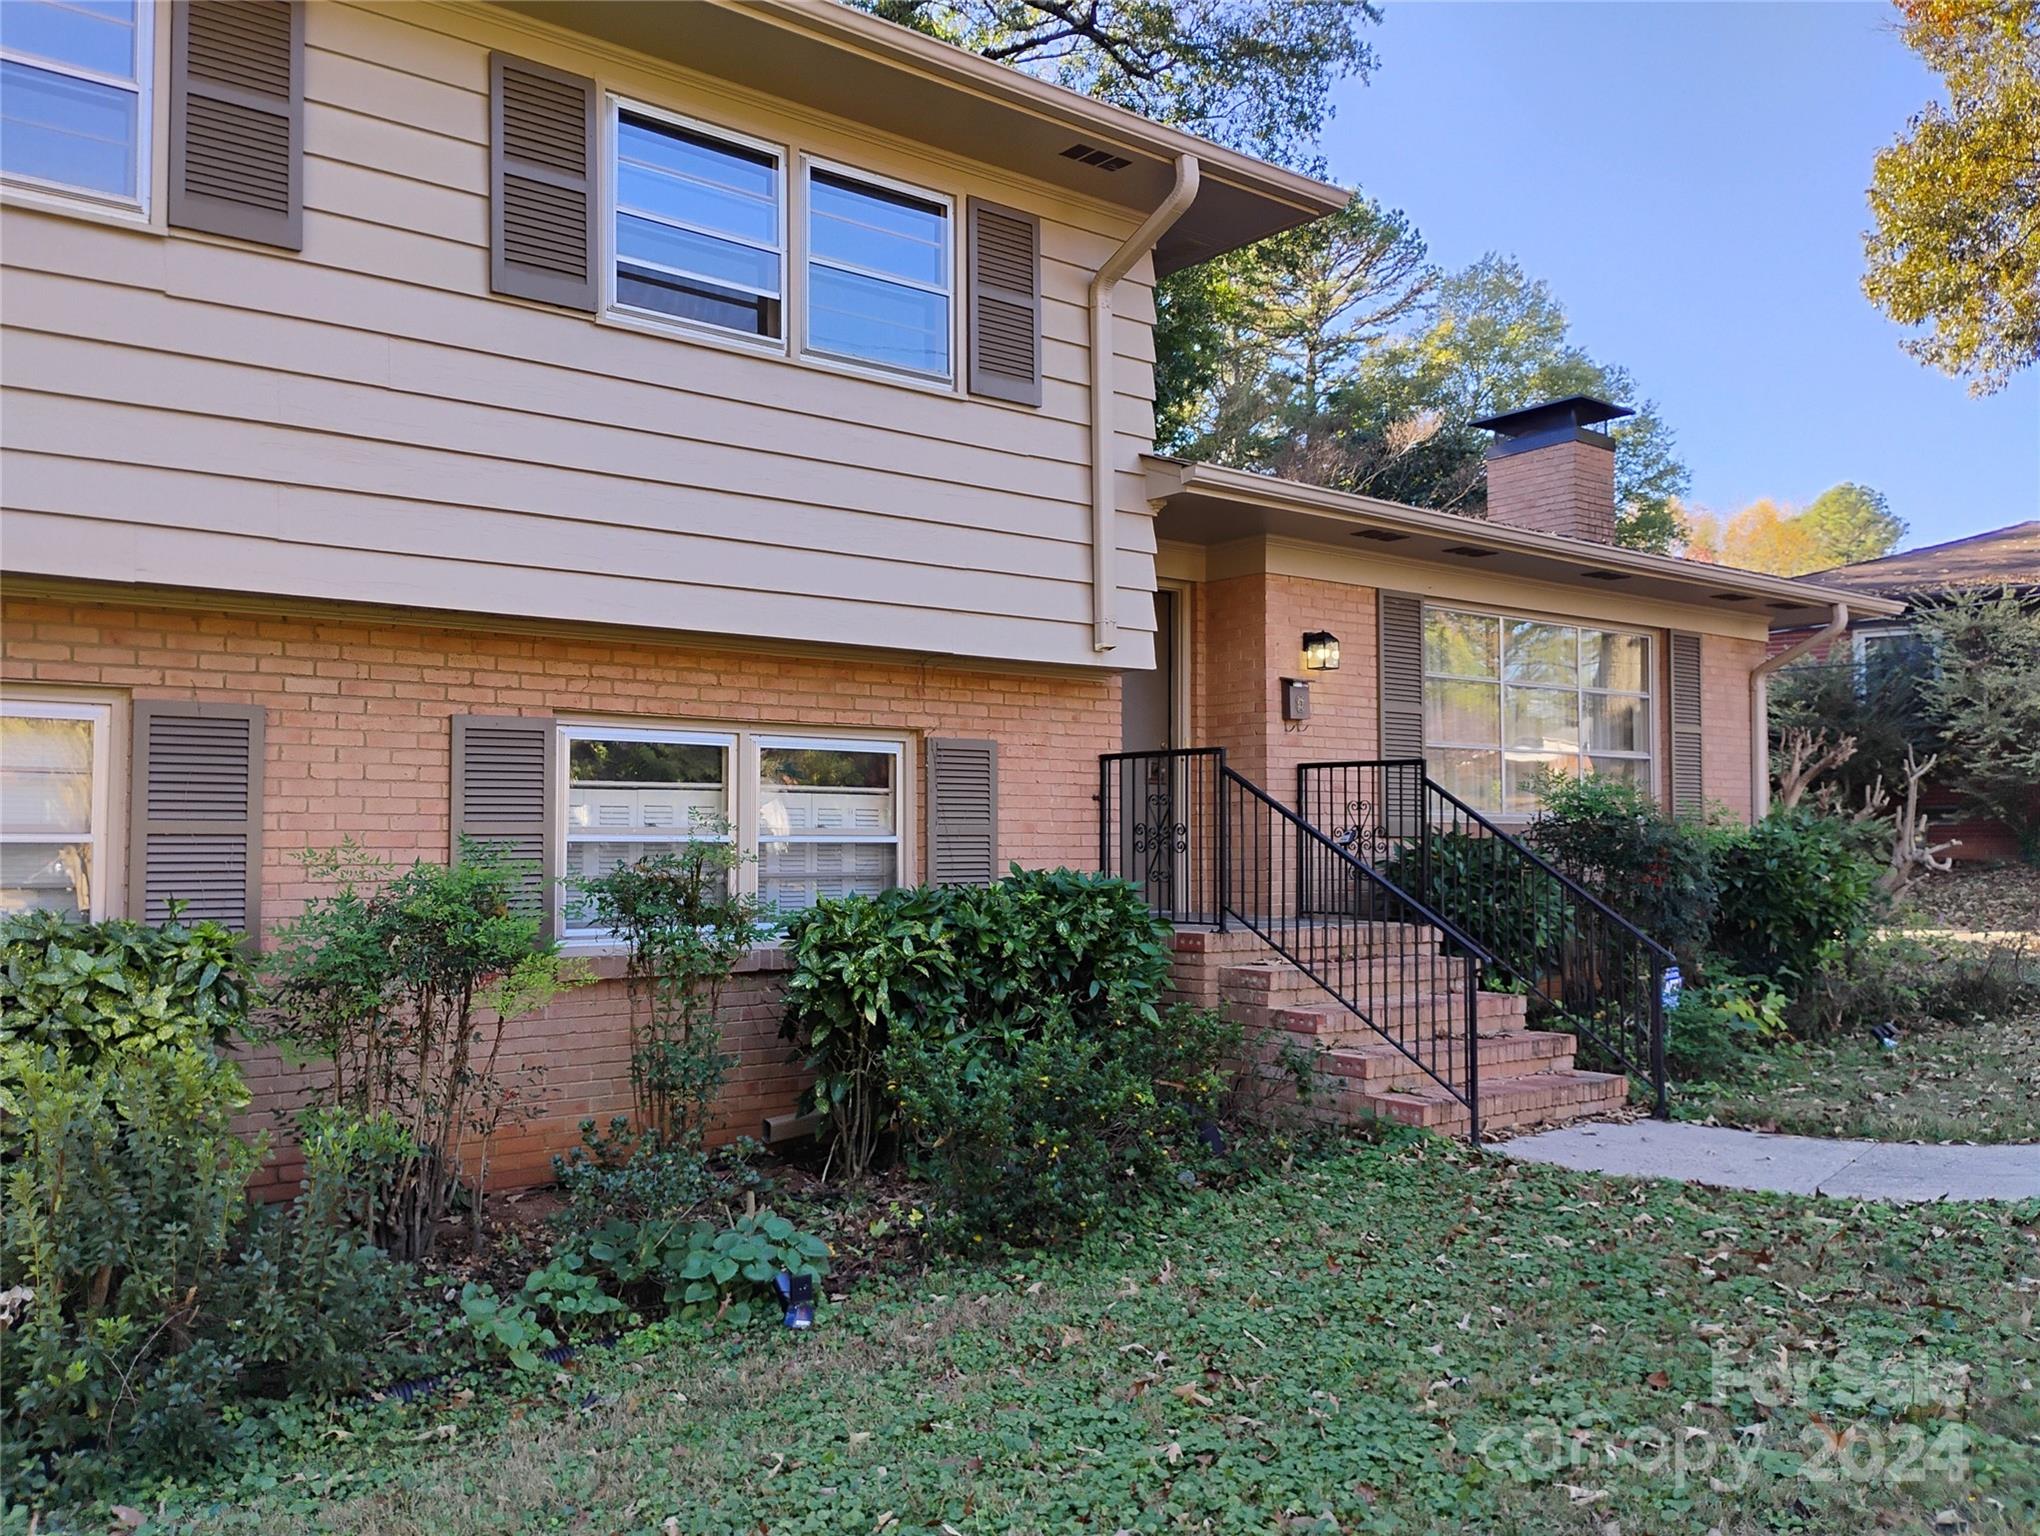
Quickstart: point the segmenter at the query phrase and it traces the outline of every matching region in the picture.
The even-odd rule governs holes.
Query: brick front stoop
[[[1290,1044],[1310,1053],[1315,1066],[1309,1116],[1324,1123],[1349,1124],[1373,1117],[1464,1136],[1469,1122],[1466,1108],[1407,1053],[1251,932],[1184,929],[1175,933],[1171,1000],[1219,1009],[1246,1028],[1249,1045],[1245,1068],[1272,1085],[1290,1078],[1280,1056]],[[1481,990],[1475,996],[1482,1133],[1559,1125],[1620,1109],[1628,1099],[1626,1076],[1576,1069],[1574,1035],[1526,1028],[1526,997]],[[1463,1069],[1464,960],[1438,955],[1435,937],[1411,925],[1382,925],[1366,932],[1347,966],[1359,966],[1393,1000],[1377,1012],[1379,1023],[1442,1073],[1458,1080]]]

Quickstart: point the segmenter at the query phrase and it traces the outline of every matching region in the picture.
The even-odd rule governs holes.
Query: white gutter
[[[1770,800],[1770,771],[1768,749],[1768,677],[1818,646],[1833,640],[1846,630],[1850,617],[1848,605],[1843,602],[1834,602],[1827,625],[1774,656],[1768,657],[1751,671],[1750,679],[1752,801],[1752,820],[1760,819],[1768,812]]]
[[[1200,164],[1196,155],[1186,153],[1176,156],[1174,182],[1168,195],[1097,271],[1090,283],[1090,391],[1092,494],[1092,578],[1094,650],[1107,652],[1117,646],[1116,606],[1118,533],[1115,488],[1115,382],[1112,302],[1115,287],[1196,199],[1200,181]]]

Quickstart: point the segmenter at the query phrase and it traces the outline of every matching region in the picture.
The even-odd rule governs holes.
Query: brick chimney
[[[1585,396],[1573,396],[1485,418],[1471,424],[1496,434],[1486,453],[1488,520],[1604,544],[1614,541],[1614,442],[1607,434],[1593,429],[1597,424],[1634,414],[1630,409]]]

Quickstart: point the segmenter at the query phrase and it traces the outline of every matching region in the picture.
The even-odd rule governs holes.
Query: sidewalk
[[[1501,1155],[1580,1170],[1639,1177],[1659,1177],[1721,1187],[1890,1201],[2040,1199],[2040,1146],[1938,1146],[1776,1135],[1730,1128],[1645,1120],[1624,1124],[1582,1124],[1515,1139],[1496,1148]]]

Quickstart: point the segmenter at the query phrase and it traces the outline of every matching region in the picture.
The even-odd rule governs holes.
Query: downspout
[[[1113,297],[1116,286],[1194,201],[1200,182],[1200,163],[1194,155],[1177,156],[1172,190],[1098,270],[1089,284],[1092,502],[1092,577],[1094,649],[1102,653],[1116,648],[1117,538],[1114,456],[1115,412]]]
[[[1768,657],[1750,673],[1752,800],[1752,821],[1760,819],[1768,812],[1770,799],[1768,742],[1768,677],[1818,646],[1833,640],[1846,630],[1850,617],[1847,604],[1838,602],[1832,605],[1829,621],[1823,628],[1776,655]]]

